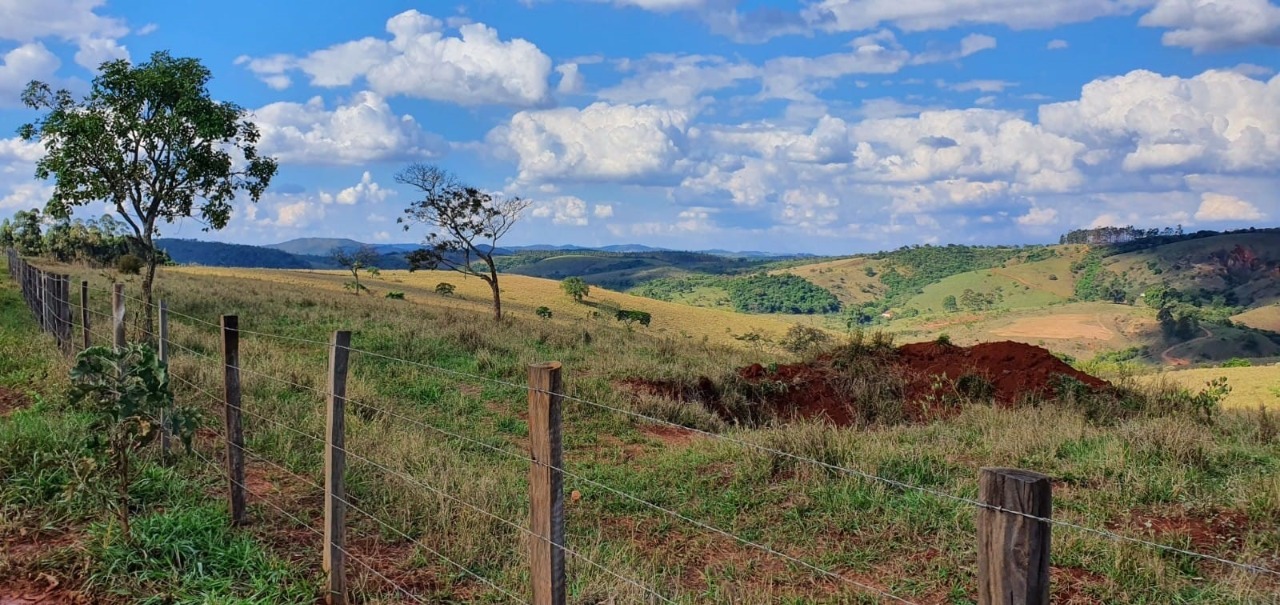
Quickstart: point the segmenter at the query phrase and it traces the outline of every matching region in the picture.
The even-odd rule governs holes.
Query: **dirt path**
[[[1189,345],[1196,342],[1214,337],[1214,333],[1206,327],[1200,326],[1205,335],[1197,338],[1170,346],[1161,353],[1162,362],[1167,365],[1178,366],[1185,366],[1191,363],[1189,359],[1176,357],[1172,356],[1172,351],[1177,348]]]
[[[999,270],[993,270],[993,273],[1009,279],[1014,281],[1028,288],[1037,288],[1033,284],[1014,276]]]

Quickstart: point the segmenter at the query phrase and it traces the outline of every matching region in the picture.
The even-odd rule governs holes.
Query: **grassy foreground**
[[[659,416],[822,461],[969,498],[975,497],[980,466],[1017,466],[1055,477],[1055,518],[1253,564],[1280,567],[1280,417],[1228,410],[1211,422],[1146,414],[1099,425],[1072,406],[1049,403],[1013,411],[972,403],[947,420],[924,425],[840,429],[814,424],[735,429],[693,406],[629,395],[617,384],[634,377],[692,382],[758,360],[757,354],[669,331],[661,335],[621,329],[613,321],[511,319],[495,326],[482,308],[446,301],[424,304],[343,293],[338,285],[301,282],[288,272],[254,272],[253,278],[182,270],[163,273],[159,285],[174,312],[216,324],[218,314],[239,314],[242,329],[300,339],[289,340],[246,333],[242,338],[247,440],[250,467],[251,524],[243,533],[226,530],[215,471],[189,456],[171,468],[151,467],[137,506],[151,521],[137,524],[161,536],[151,551],[110,546],[109,531],[90,524],[75,550],[96,571],[80,577],[90,591],[139,597],[161,591],[177,602],[312,602],[316,596],[319,539],[274,507],[319,527],[321,446],[310,437],[322,433],[328,333],[351,328],[358,349],[518,385],[507,386],[359,353],[353,354],[347,443],[352,503],[386,525],[353,511],[350,516],[351,554],[429,602],[500,602],[507,598],[431,553],[432,549],[516,595],[527,595],[527,537],[516,529],[461,503],[527,527],[524,366],[551,358],[564,362],[568,393],[587,400]],[[975,597],[975,510],[961,503],[832,472],[719,440],[656,428],[573,400],[564,408],[566,470],[838,573],[851,582],[833,580],[569,477],[567,515],[571,602],[657,602],[651,594],[584,561],[591,561],[677,602],[796,603],[872,603],[884,600],[853,582],[918,603],[972,603]],[[1061,603],[1275,603],[1280,584],[1269,578],[1060,527],[1054,531],[1054,598]],[[18,375],[33,376],[49,400],[0,420],[5,535],[40,526],[79,526],[95,509],[67,493],[77,438],[76,417],[56,405],[59,375],[50,341],[33,335],[29,324],[5,319],[5,338],[26,347]],[[174,315],[174,368],[180,399],[208,404],[221,385],[216,327]],[[353,589],[368,602],[404,600],[393,588],[353,561]],[[62,554],[37,566],[6,561],[4,568],[31,578],[35,569],[66,569]],[[95,311],[106,312],[105,275],[72,269],[94,283]],[[220,444],[211,430],[197,444],[203,456],[217,457]],[[450,438],[414,421],[466,436],[480,444]],[[194,579],[193,560],[227,561],[223,567],[200,566]],[[97,343],[109,337],[100,317],[93,333]],[[27,313],[16,303],[2,308],[6,318]]]

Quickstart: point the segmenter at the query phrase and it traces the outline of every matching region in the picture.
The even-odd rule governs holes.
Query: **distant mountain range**
[[[338,268],[329,256],[335,248],[350,250],[369,245],[381,255],[378,267],[386,269],[398,269],[407,268],[406,254],[423,247],[416,243],[367,244],[348,238],[299,238],[276,244],[257,246],[187,239],[161,239],[157,242],[176,263],[208,266],[295,269],[327,269]],[[525,253],[541,253],[561,251],[573,253],[605,252],[619,254],[674,253],[679,251],[637,244],[612,245],[599,247],[538,244],[521,246],[504,246],[496,250],[497,255],[510,256]],[[700,254],[730,258],[755,259],[809,257],[814,255],[787,255],[756,251],[738,252],[718,250],[693,251]]]

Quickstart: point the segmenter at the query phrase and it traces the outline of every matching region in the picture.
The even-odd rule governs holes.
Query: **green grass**
[[[39,332],[8,277],[0,281],[0,380],[0,388],[21,392],[29,404],[0,416],[0,545],[51,540],[56,546],[11,556],[7,548],[0,548],[0,597],[7,597],[5,581],[46,574],[100,602],[167,603],[313,603],[316,591],[310,573],[268,551],[252,535],[232,529],[225,511],[213,497],[217,475],[190,457],[181,457],[178,467],[160,466],[154,452],[146,453],[129,495],[133,517],[133,541],[124,540],[113,518],[105,513],[104,503],[115,496],[91,471],[88,426],[91,419],[66,407],[66,370],[51,338]]]
[[[979,467],[1016,465],[1055,477],[1055,518],[1202,550],[1231,559],[1274,565],[1280,546],[1280,441],[1254,412],[1227,412],[1208,425],[1181,415],[1142,414],[1097,424],[1076,407],[1051,402],[1012,411],[979,404],[964,406],[954,418],[925,425],[875,425],[856,430],[805,423],[757,428],[727,427],[680,403],[630,396],[617,383],[633,376],[693,384],[700,375],[721,378],[746,363],[787,361],[780,357],[593,322],[511,319],[494,325],[482,308],[417,305],[375,297],[355,297],[285,272],[252,272],[253,280],[225,273],[170,271],[159,282],[173,311],[212,320],[222,313],[239,314],[242,328],[324,342],[332,329],[352,329],[355,348],[523,385],[527,364],[554,358],[564,363],[566,390],[576,397],[671,418],[779,450],[972,498],[976,495]],[[976,596],[974,510],[961,503],[842,474],[720,440],[693,437],[673,442],[618,414],[568,400],[564,410],[565,469],[916,602],[971,603]],[[364,540],[356,554],[385,553],[376,560],[383,572],[429,578],[421,592],[441,601],[490,602],[502,597],[418,548],[419,541],[515,593],[527,591],[527,542],[520,531],[418,486],[424,483],[523,527],[528,523],[525,389],[465,379],[417,366],[355,353],[349,385],[348,451],[391,469],[390,474],[349,456],[349,491],[356,504],[414,538],[408,542],[358,514],[351,514],[349,536]],[[862,590],[785,562],[570,477],[565,488],[580,493],[567,504],[568,546],[577,552],[678,602],[803,603],[876,602]],[[1277,585],[1062,527],[1054,533],[1055,595],[1070,589],[1107,603],[1254,603],[1275,593]],[[314,482],[323,468],[318,443],[296,433],[320,434],[324,426],[322,396],[327,357],[324,345],[245,334],[242,340],[246,411],[272,420],[245,419],[249,449]],[[1246,520],[1230,541],[1188,545],[1183,533],[1154,533],[1140,519],[1163,514],[1195,521],[1225,510]],[[571,601],[643,602],[641,590],[569,556]],[[298,527],[263,504],[253,504],[254,535],[313,565],[319,554]],[[251,460],[250,468],[275,487],[264,497],[314,522],[319,500],[314,487]],[[256,581],[229,565],[222,580],[194,577],[163,556],[147,570],[129,574],[133,590],[159,569],[188,595],[220,584],[251,593]],[[216,394],[221,378],[216,363],[176,349],[173,372]],[[217,357],[217,330],[174,315],[174,343]],[[387,586],[363,574],[352,584],[363,598],[393,597]],[[501,450],[455,440],[380,410],[417,419]],[[306,575],[261,565],[262,577],[299,577],[287,592],[306,586]],[[194,522],[175,513],[154,526],[160,535]],[[238,549],[223,539],[200,539],[211,554]],[[203,402],[200,392],[181,386],[178,398]]]

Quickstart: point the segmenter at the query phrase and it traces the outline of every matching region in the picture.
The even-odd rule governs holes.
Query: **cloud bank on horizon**
[[[0,0],[0,128],[9,133],[36,116],[17,101],[24,84],[35,78],[84,92],[102,60],[144,60],[155,49],[201,58],[214,72],[213,94],[250,108],[263,133],[262,150],[281,159],[281,172],[261,204],[242,204],[226,231],[205,235],[195,223],[166,226],[164,235],[262,244],[301,236],[348,237],[370,241],[412,241],[421,234],[399,232],[394,220],[413,193],[398,190],[391,176],[410,161],[440,162],[479,187],[536,200],[509,243],[646,244],[689,249],[719,248],[844,253],[924,243],[1026,243],[1051,241],[1067,229],[1108,224],[1220,229],[1276,224],[1280,212],[1280,6],[1269,0],[754,0],[531,0],[436,5],[430,14],[385,2],[250,3],[240,0],[197,7],[143,6],[102,0]],[[52,188],[32,177],[41,147],[0,135],[0,217],[43,204]]]

